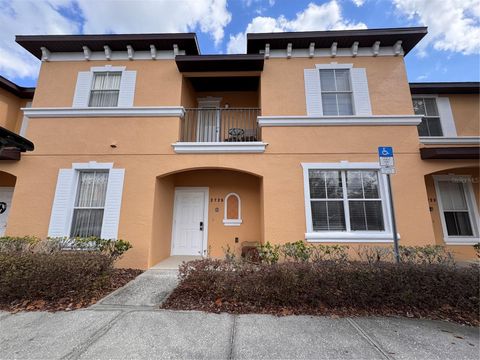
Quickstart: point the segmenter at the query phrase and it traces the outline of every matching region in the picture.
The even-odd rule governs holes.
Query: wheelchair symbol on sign
[[[390,154],[389,153],[384,147],[382,150],[382,155],[386,156]]]

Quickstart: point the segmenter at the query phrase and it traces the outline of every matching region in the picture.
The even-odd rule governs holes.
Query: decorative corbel
[[[155,46],[156,45],[151,44],[150,47],[150,51],[152,60],[156,60],[157,54],[157,50]]]
[[[331,46],[331,57],[336,57],[337,53],[337,44],[338,46],[337,42],[333,42]]]
[[[177,56],[179,53],[179,49],[177,44],[174,44],[173,46],[173,50],[174,56]]]
[[[83,49],[85,60],[89,61],[91,57],[91,50],[87,47],[89,46],[84,46],[82,47]]]
[[[134,50],[132,46],[131,45],[127,45],[127,52],[128,58],[129,60],[133,60],[134,54]]]
[[[107,60],[111,60],[112,51],[111,50],[109,46],[107,45],[104,46],[105,56]]]
[[[268,43],[266,44],[265,45],[265,50],[264,55],[266,59],[269,59],[270,55],[270,44]]]
[[[315,49],[315,44],[313,41],[311,44],[310,42],[309,49],[309,56],[310,58],[314,57]]]
[[[356,57],[358,53],[358,49],[359,43],[358,41],[355,41],[352,46],[351,49],[352,53],[352,57]]]
[[[287,46],[287,58],[290,59],[292,55],[292,43],[288,43]]]
[[[49,50],[45,47],[40,47],[42,53],[41,60],[42,61],[49,61],[50,59],[51,54]]]
[[[399,54],[403,51],[402,44],[402,40],[400,40],[396,42],[393,47],[394,53],[395,56],[401,55]]]
[[[373,56],[377,56],[379,53],[380,45],[380,41],[375,41],[375,42],[372,47],[373,55]]]

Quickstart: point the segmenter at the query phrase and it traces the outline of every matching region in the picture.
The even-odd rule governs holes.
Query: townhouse
[[[392,220],[386,176],[379,167],[377,146],[393,146],[396,172],[391,176],[396,223],[401,245],[445,245],[461,259],[474,258],[473,244],[479,242],[479,83],[408,83],[404,58],[427,33],[426,27],[410,28],[284,33],[247,34],[247,54],[227,55],[201,55],[195,34],[153,34],[17,36],[16,42],[42,61],[36,92],[4,89],[15,110],[0,113],[2,125],[33,141],[35,150],[17,148],[18,160],[0,160],[0,187],[12,189],[13,198],[8,201],[8,217],[3,216],[6,235],[68,236],[96,236],[129,240],[134,246],[122,260],[120,266],[147,268],[172,255],[200,255],[221,256],[227,248],[239,254],[243,245],[262,242],[285,243],[303,239],[312,243],[387,246],[393,242]]]

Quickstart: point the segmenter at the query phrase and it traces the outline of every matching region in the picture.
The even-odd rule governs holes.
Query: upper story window
[[[96,72],[93,77],[91,90],[90,92],[89,107],[116,107],[118,104],[118,100],[120,91],[120,87],[122,72]]]
[[[322,100],[323,115],[331,115],[335,116],[342,115],[353,115],[352,89],[350,79],[350,73],[349,69],[320,69],[321,96]]]
[[[435,98],[430,98],[415,97],[413,100],[413,105],[414,111],[416,115],[422,115],[422,121],[418,126],[418,130],[419,136],[443,136],[443,133],[439,114]]]
[[[72,222],[70,236],[73,237],[88,237],[92,236],[99,237],[101,236],[104,211],[109,173],[108,171],[80,171],[78,179],[77,193],[73,210]]]

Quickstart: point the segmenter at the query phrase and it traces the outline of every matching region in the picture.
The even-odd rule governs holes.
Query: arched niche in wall
[[[226,195],[224,203],[224,215],[223,224],[226,226],[238,226],[242,223],[241,214],[241,200],[238,194],[234,193],[230,193]]]

